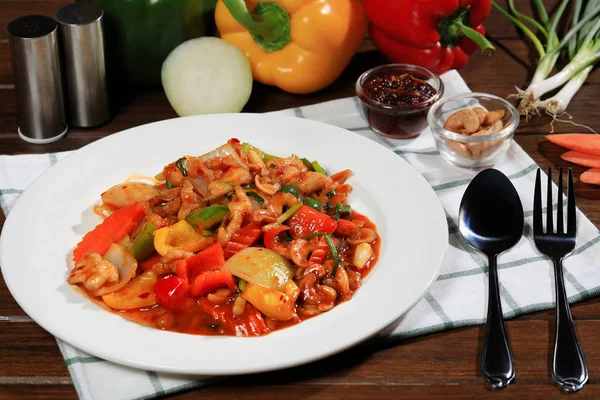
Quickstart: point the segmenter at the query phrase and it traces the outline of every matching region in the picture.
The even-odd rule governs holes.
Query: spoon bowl
[[[459,230],[469,244],[486,255],[489,263],[489,285],[488,310],[485,335],[482,354],[481,371],[486,382],[495,388],[508,386],[513,380],[515,375],[514,363],[504,323],[500,299],[497,268],[497,256],[518,243],[523,233],[524,219],[522,204],[516,190],[508,178],[498,170],[486,169],[478,174],[471,182],[464,193],[459,210]]]

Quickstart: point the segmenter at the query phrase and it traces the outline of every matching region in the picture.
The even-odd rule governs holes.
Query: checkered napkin
[[[397,340],[463,326],[485,323],[487,291],[486,258],[469,247],[458,231],[457,216],[462,195],[476,172],[452,166],[443,160],[436,149],[431,133],[428,128],[415,140],[394,140],[381,137],[369,129],[359,114],[355,97],[277,112],[279,114],[316,120],[335,125],[380,143],[407,161],[424,176],[438,196],[445,210],[449,229],[449,247],[438,278],[424,297],[391,328],[378,336],[383,340]],[[499,257],[500,293],[504,315],[508,318],[535,311],[552,308],[554,299],[553,269],[550,261],[536,250],[532,238],[532,213],[534,177],[538,165],[513,141],[504,158],[495,167],[507,175],[515,186],[521,198],[525,214],[525,235],[513,249]],[[85,353],[57,339],[79,396],[85,400],[151,398],[204,385],[211,382],[211,377],[172,375],[138,370],[111,363]],[[572,256],[565,260],[566,289],[570,302],[583,300],[600,293],[600,275],[597,271],[597,261],[600,257],[600,233],[586,217],[578,211],[578,244]],[[69,153],[38,155],[0,156],[0,205],[6,215],[22,192],[40,174]],[[442,75],[446,90],[446,96],[470,91],[456,70]]]

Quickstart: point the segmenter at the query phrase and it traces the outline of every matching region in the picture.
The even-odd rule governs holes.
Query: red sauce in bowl
[[[363,88],[366,95],[375,101],[389,105],[415,105],[427,101],[437,94],[437,90],[428,83],[407,73],[400,75],[390,73],[382,76],[376,76],[364,83]]]
[[[393,64],[377,67],[364,73],[356,83],[356,92],[359,99],[363,115],[373,130],[385,136],[393,138],[411,138],[420,134],[427,126],[427,114],[430,108],[442,95],[444,90],[443,84],[437,75],[422,67],[400,64]]]

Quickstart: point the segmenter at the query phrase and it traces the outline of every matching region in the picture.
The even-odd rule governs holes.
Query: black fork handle
[[[501,306],[499,288],[497,266],[497,255],[488,255],[489,261],[489,285],[488,310],[485,334],[482,353],[481,368],[482,375],[488,384],[495,388],[500,388],[508,386],[513,380],[515,376],[515,371],[513,358],[505,327]]]
[[[584,356],[575,329],[565,290],[562,262],[562,258],[557,259],[553,258],[555,273],[556,301],[556,321],[554,346],[552,368],[552,378],[565,392],[574,392],[579,390],[584,386],[588,379],[588,371]]]

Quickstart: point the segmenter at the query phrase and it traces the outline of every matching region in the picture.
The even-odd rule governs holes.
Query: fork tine
[[[567,235],[576,235],[576,207],[574,187],[572,172],[572,168],[568,168],[568,191],[567,220]]]
[[[564,234],[563,215],[563,170],[561,166],[559,169],[559,180],[557,200],[558,201],[557,212],[557,220],[556,224],[557,228],[557,234]]]
[[[553,234],[553,214],[552,191],[552,169],[550,166],[548,169],[548,174],[547,197],[547,205],[546,203],[547,208],[546,231],[547,234]]]
[[[538,167],[536,174],[535,187],[534,193],[533,216],[533,224],[534,234],[542,234],[543,232],[542,216],[541,183],[541,171]]]

